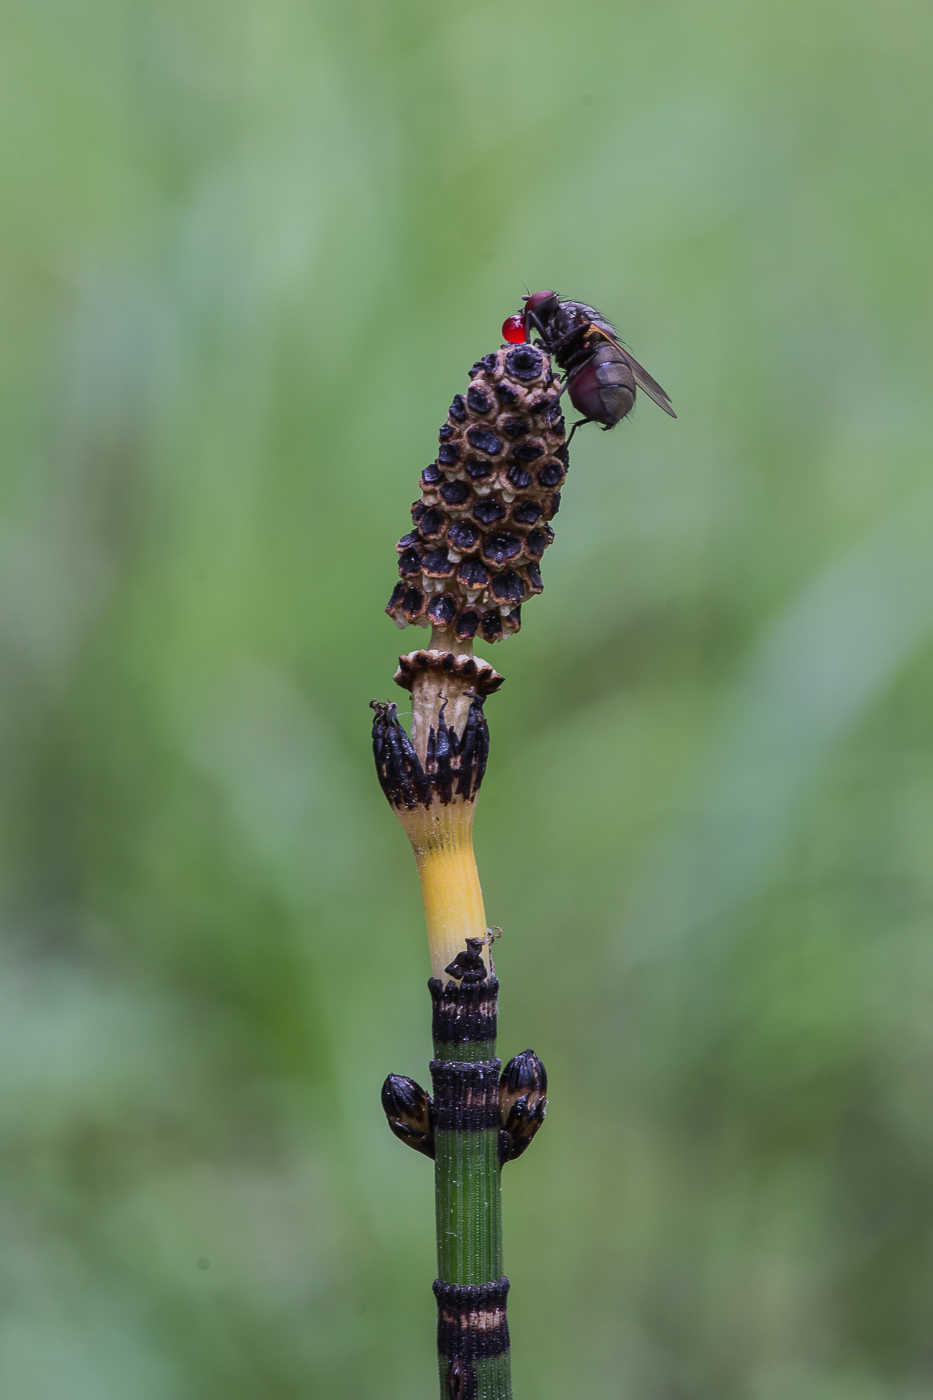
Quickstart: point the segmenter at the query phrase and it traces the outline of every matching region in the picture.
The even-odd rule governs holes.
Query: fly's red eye
[[[502,326],[502,337],[508,342],[517,344],[526,342],[526,329],[523,315],[517,314],[506,319]]]

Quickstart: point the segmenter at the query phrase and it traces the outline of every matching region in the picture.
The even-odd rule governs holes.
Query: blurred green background
[[[618,0],[301,4],[294,0],[9,0],[0,22],[0,349],[3,948],[0,970],[0,1391],[6,1400],[413,1400],[434,1395],[432,1171],[388,1134],[377,1098],[387,1070],[428,1076],[428,960],[414,861],[371,771],[368,699],[389,696],[398,647],[424,643],[384,617],[398,538],[448,403],[525,288],[551,287],[602,306],[676,402],[676,424],[645,401],[613,434],[579,433],[541,599],[527,606],[522,636],[486,652],[509,679],[488,708],[494,750],[477,817],[478,854],[502,981],[501,1052],[535,1046],[552,1076],[548,1128],[503,1184],[517,1400],[913,1400],[933,1396],[933,485],[930,456],[933,9],[919,0]]]

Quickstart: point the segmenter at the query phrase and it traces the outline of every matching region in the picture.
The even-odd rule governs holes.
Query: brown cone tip
[[[456,394],[440,432],[438,458],[421,473],[421,496],[412,507],[413,528],[398,543],[400,579],[385,610],[401,627],[413,624],[451,630],[464,643],[478,636],[490,643],[520,630],[522,602],[543,590],[539,562],[554,534],[548,523],[557,512],[568,463],[559,382],[544,351],[530,344],[505,346],[474,364],[467,394]]]

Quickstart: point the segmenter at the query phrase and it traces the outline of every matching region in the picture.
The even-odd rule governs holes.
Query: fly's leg
[[[548,337],[540,320],[535,313],[526,309],[523,313],[526,325],[526,334],[531,326],[538,332],[547,347]],[[528,337],[530,341],[530,333]]]
[[[595,359],[595,351],[581,362],[573,365],[571,369],[565,370],[563,386],[558,395],[558,401],[561,399],[578,373]],[[564,444],[569,449],[574,433],[578,427],[598,420],[584,417],[573,424]]]
[[[568,388],[572,377],[575,377],[579,372],[593,361],[596,357],[595,351],[583,360],[564,371],[561,380],[563,386],[557,398],[561,398]]]
[[[583,418],[576,421],[572,426],[569,434],[565,442],[565,447],[569,449],[573,436],[578,427],[597,421],[590,418]]]

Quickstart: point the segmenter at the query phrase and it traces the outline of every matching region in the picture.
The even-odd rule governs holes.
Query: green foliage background
[[[343,0],[10,0],[2,15],[0,106],[2,890],[5,929],[0,984],[0,1391],[7,1400],[413,1400],[434,1395],[431,1172],[385,1130],[377,1092],[388,1069],[427,1078],[428,964],[414,862],[371,773],[368,698],[387,695],[401,638],[381,611],[394,579],[394,547],[447,405],[525,287],[551,286],[602,306],[676,401],[677,424],[646,402],[612,435],[579,434],[542,596],[527,607],[523,634],[490,654],[509,680],[488,708],[494,746],[476,832],[489,919],[501,925],[502,1052],[535,1046],[552,1075],[549,1124],[503,1188],[518,1400],[920,1400],[933,1395],[933,486],[930,453],[933,10],[919,0],[497,0]]]

